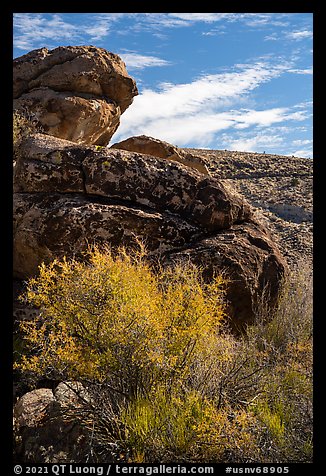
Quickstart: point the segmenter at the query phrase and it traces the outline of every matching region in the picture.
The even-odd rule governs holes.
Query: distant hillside
[[[274,238],[290,265],[294,264],[301,258],[312,259],[313,204],[313,163],[311,159],[277,155],[233,151],[217,150],[195,149],[185,148],[186,152],[203,157],[211,174],[216,177],[222,179],[233,186],[246,197],[249,202],[258,209],[256,213],[266,222],[274,236]]]

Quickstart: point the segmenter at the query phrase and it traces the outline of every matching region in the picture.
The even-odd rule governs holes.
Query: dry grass
[[[14,160],[19,157],[19,147],[23,139],[36,132],[44,133],[44,131],[40,124],[35,115],[27,110],[21,111],[13,111],[13,146]]]

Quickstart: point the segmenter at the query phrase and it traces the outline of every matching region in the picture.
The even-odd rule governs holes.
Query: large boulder
[[[106,203],[87,196],[71,194],[27,194],[15,194],[14,203],[14,275],[18,278],[25,278],[37,274],[38,267],[43,261],[48,263],[57,257],[61,258],[64,256],[81,258],[83,254],[92,243],[104,244],[108,243],[113,246],[125,245],[130,246],[134,245],[136,237],[142,239],[150,252],[162,253],[185,245],[204,235],[199,228],[172,214],[156,212],[152,210],[145,210],[139,207],[125,205],[108,201]]]
[[[16,192],[76,192],[90,196],[114,199],[138,206],[144,206],[156,211],[173,213],[208,231],[212,231],[227,228],[232,224],[247,220],[251,214],[251,208],[241,197],[214,178],[206,177],[194,170],[182,166],[175,162],[170,162],[150,156],[118,150],[110,149],[83,148],[67,142],[37,134],[23,142],[20,149],[20,156],[16,165],[14,185]]]
[[[25,279],[36,274],[41,261],[49,262],[56,257],[81,257],[91,242],[106,243],[114,246],[135,244],[135,238],[141,238],[146,244],[151,256],[159,256],[167,265],[180,260],[189,260],[203,267],[205,279],[210,279],[214,273],[224,271],[230,280],[228,292],[228,313],[237,328],[246,323],[253,322],[255,306],[266,287],[270,290],[272,302],[277,297],[282,276],[285,271],[285,264],[270,236],[260,223],[254,220],[251,207],[237,194],[220,181],[177,162],[140,153],[78,145],[68,141],[36,133],[21,143],[14,173],[14,277]]]
[[[138,94],[135,82],[128,74],[124,63],[119,56],[100,48],[89,46],[67,46],[50,50],[43,48],[33,51],[14,60],[13,79],[14,110],[31,115],[48,134],[82,144],[88,144],[107,145],[118,126],[120,121],[120,116],[132,102],[134,96]]]
[[[41,388],[33,390],[23,395],[14,406],[13,416],[14,420],[15,456],[16,462],[25,463],[49,463],[82,462],[89,449],[90,439],[89,433],[78,421],[74,414],[78,409],[87,408],[90,397],[86,389],[78,382],[68,382],[60,382],[54,391],[48,388]]]
[[[181,149],[173,145],[161,140],[148,136],[143,135],[132,137],[112,145],[111,148],[116,148],[134,152],[138,152],[150,155],[156,157],[178,162],[186,166],[197,170],[205,175],[209,175],[209,172],[205,163],[205,161],[202,157],[187,153]]]
[[[259,222],[252,218],[246,223],[234,225],[227,230],[220,231],[213,236],[200,239],[181,250],[174,250],[164,257],[167,264],[178,262],[191,262],[203,268],[203,276],[209,282],[217,271],[225,272],[225,276],[228,281],[226,291],[226,298],[228,323],[233,330],[237,332],[243,330],[247,324],[254,324],[255,314],[263,296],[269,299],[269,304],[273,306],[277,298],[286,267],[284,260],[271,238],[269,232]]]

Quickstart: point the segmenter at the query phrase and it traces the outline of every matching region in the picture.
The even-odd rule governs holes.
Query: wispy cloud
[[[303,40],[312,39],[313,35],[313,31],[304,29],[302,30],[288,31],[282,30],[279,32],[275,32],[265,36],[263,41],[285,41],[283,40],[298,41]]]
[[[223,20],[230,20],[230,19],[234,20],[240,14],[228,13],[170,13],[169,16],[171,18],[175,18],[180,19],[187,22],[205,22],[209,23],[216,22]]]
[[[298,139],[300,140],[295,140],[291,143],[296,146],[310,145],[312,144],[312,140],[306,139]]]
[[[264,38],[264,41],[277,41],[281,38],[279,38],[279,34],[277,33],[273,33],[268,35],[267,34]]]
[[[312,158],[313,156],[313,149],[311,148],[307,148],[309,149],[303,149],[295,150],[293,154],[292,155],[296,157],[307,158]]]
[[[287,16],[286,14],[269,13],[170,13],[169,16],[187,22],[198,22],[213,23],[222,21],[233,22],[240,22],[245,23],[247,26],[254,27],[286,26],[290,23],[286,20]]]
[[[299,157],[304,157],[309,158],[313,157],[312,139],[293,139],[293,134],[301,136],[304,135],[307,137],[307,131],[305,127],[299,125],[295,122],[288,125],[272,125],[267,128],[263,126],[254,127],[247,131],[235,131],[231,134],[227,132],[222,133],[219,137],[220,148],[224,148],[234,150],[252,152],[259,152],[274,153]],[[296,107],[291,108],[296,110]]]
[[[120,128],[113,138],[113,142],[135,135],[143,134],[156,137],[180,145],[195,144],[199,146],[208,146],[218,132],[228,129],[237,130],[252,127],[267,127],[271,125],[288,121],[303,121],[306,117],[305,109],[289,108],[272,108],[264,110],[244,109],[242,106],[244,98],[248,99],[250,92],[288,70],[289,65],[285,64],[272,65],[266,62],[260,61],[253,64],[239,65],[230,72],[203,76],[189,83],[183,84],[162,83],[157,90],[146,89],[134,100],[134,104],[122,115]]]
[[[85,27],[84,32],[86,34],[90,36],[90,40],[92,41],[96,41],[100,40],[108,35],[110,31],[110,22],[109,22],[105,20],[101,20],[94,25],[93,26]]]
[[[297,74],[308,75],[312,75],[313,73],[313,68],[311,67],[312,68],[300,69],[289,69],[288,72]]]
[[[170,62],[164,59],[155,56],[151,56],[143,55],[133,52],[118,52],[119,55],[123,60],[126,64],[127,70],[143,69],[149,67],[156,67],[167,66],[171,64]]]
[[[202,35],[205,36],[210,36],[225,35],[226,33],[225,28],[214,28],[211,30],[202,32]]]
[[[247,138],[233,139],[227,141],[228,147],[231,150],[241,151],[248,152],[255,152],[259,151],[262,147],[268,151],[268,150],[272,145],[273,149],[275,146],[279,148],[283,141],[282,137],[277,135],[268,135],[261,133]]]
[[[288,32],[287,31],[286,38],[293,40],[299,40],[308,39],[312,38],[313,33],[309,30],[300,30],[296,31]]]
[[[52,44],[59,40],[77,40],[85,37],[92,41],[101,41],[113,32],[120,34],[126,34],[132,32],[150,31],[155,35],[165,34],[168,29],[189,27],[197,23],[212,25],[221,25],[229,22],[233,23],[238,22],[254,28],[267,28],[287,25],[286,14],[238,13],[110,13],[82,14],[78,27],[69,22],[64,20],[62,14],[26,13],[19,13],[14,16],[14,25],[16,32],[14,41],[17,48],[25,50]],[[297,40],[308,38],[312,33],[308,30],[295,30],[287,34],[288,39]],[[207,36],[221,34],[221,30],[217,29],[202,33]],[[275,39],[273,34],[265,37],[265,39]],[[120,20],[125,20],[122,31]]]
[[[116,24],[121,20],[129,16],[129,14],[123,13],[99,13],[95,14],[84,14],[84,21],[82,27],[84,34],[89,36],[91,41],[97,41],[102,40],[112,33],[116,31]]]
[[[274,14],[264,13],[258,14],[254,13],[244,14],[242,21],[243,20],[247,26],[255,28],[275,27],[284,27],[288,25],[287,16],[286,14]]]
[[[50,18],[46,18],[41,14],[18,13],[14,15],[14,24],[17,30],[17,32],[14,38],[14,43],[16,47],[23,50],[43,46],[47,46],[57,40],[63,41],[68,40],[74,40],[80,38],[79,31],[77,26],[63,20],[60,15],[54,14]]]
[[[90,41],[92,42],[101,40],[110,34],[115,23],[119,22],[126,14],[120,14],[116,13],[108,14],[80,14],[79,23],[78,25],[63,19],[62,15],[56,14],[18,13],[14,15],[14,27],[15,31],[14,38],[14,44],[16,48],[23,50],[28,50],[45,46],[50,47],[61,45],[67,40],[71,42],[76,41]]]

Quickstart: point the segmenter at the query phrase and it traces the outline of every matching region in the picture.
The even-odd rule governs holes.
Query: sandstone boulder
[[[201,230],[184,220],[171,214],[152,211],[112,202],[101,202],[93,198],[81,195],[48,193],[44,194],[24,194],[15,194],[14,201],[14,276],[18,278],[25,278],[37,274],[38,266],[44,261],[48,263],[56,257],[73,256],[80,258],[90,244],[95,243],[101,244],[108,243],[114,246],[124,245],[129,246],[134,245],[136,236],[144,241],[149,251],[159,253],[183,246],[204,234]]]
[[[36,427],[44,418],[48,410],[53,404],[55,400],[52,390],[44,388],[40,388],[27,393],[20,398],[16,404],[14,408],[14,418],[17,425],[21,427],[27,426],[31,428]]]
[[[209,172],[203,158],[186,152],[173,145],[155,138],[149,137],[144,135],[132,137],[118,143],[113,144],[110,148],[117,148],[134,152],[138,152],[156,157],[178,162],[186,166],[197,170],[205,175],[209,175]]]
[[[15,452],[15,458],[22,463],[49,463],[82,462],[89,448],[89,432],[82,427],[74,413],[78,408],[83,408],[88,402],[89,397],[84,387],[79,382],[61,382],[54,391],[47,388],[36,389],[25,394],[19,399],[14,407],[14,437],[16,441]]]
[[[268,231],[258,222],[252,219],[240,225],[234,225],[227,230],[223,230],[210,237],[198,240],[193,244],[180,250],[172,251],[165,257],[166,263],[171,264],[175,262],[189,261],[204,268],[204,278],[209,281],[217,270],[223,271],[228,281],[226,297],[227,301],[227,313],[230,326],[236,331],[242,331],[245,325],[254,323],[256,309],[264,293],[268,293],[272,306],[279,293],[282,279],[286,269],[286,264],[272,240]]]
[[[240,328],[244,322],[253,322],[255,305],[265,286],[269,286],[272,300],[277,296],[280,279],[285,270],[285,264],[276,247],[261,224],[253,220],[251,208],[242,198],[220,181],[176,162],[140,153],[78,145],[72,142],[40,134],[36,134],[22,141],[14,173],[14,276],[21,279],[34,275],[42,261],[48,262],[57,257],[81,257],[90,243],[107,243],[113,246],[125,245],[132,246],[137,236],[143,240],[152,256],[159,255],[168,264],[176,260],[189,259],[203,267],[206,278],[210,279],[214,272],[225,271],[230,280],[228,293],[229,314]]]
[[[119,124],[120,116],[132,102],[134,96],[138,94],[135,82],[128,74],[124,63],[118,56],[103,49],[90,46],[67,46],[50,50],[43,48],[33,51],[14,60],[14,68],[13,72],[14,110],[30,114],[37,119],[43,130],[51,135],[82,144],[90,144],[107,145]]]
[[[61,141],[38,134],[22,142],[20,153],[15,170],[14,186],[16,192],[77,192],[90,196],[102,197],[108,199],[122,200],[124,204],[144,206],[156,211],[173,213],[208,231],[228,228],[231,224],[241,222],[249,218],[251,213],[250,207],[241,197],[214,178],[206,177],[196,171],[185,167],[175,162],[170,162],[150,156],[119,150],[78,147],[75,144]]]

